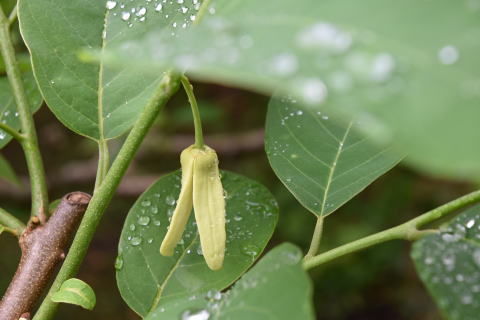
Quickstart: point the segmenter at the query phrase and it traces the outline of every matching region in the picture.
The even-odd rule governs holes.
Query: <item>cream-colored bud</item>
[[[218,159],[214,150],[207,146],[200,148],[191,145],[181,153],[182,176],[182,186],[180,194],[169,228],[160,248],[161,255],[173,256],[174,249],[181,238],[193,206],[199,234],[203,255],[209,268],[213,270],[221,269],[223,265],[226,238],[225,225],[225,201],[218,166]]]

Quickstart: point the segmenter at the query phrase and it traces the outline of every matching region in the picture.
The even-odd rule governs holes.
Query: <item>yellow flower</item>
[[[201,244],[203,255],[209,268],[213,270],[220,270],[223,264],[226,238],[225,225],[225,201],[218,166],[218,159],[214,150],[207,146],[199,148],[193,145],[182,151],[180,159],[182,170],[181,190],[169,228],[160,248],[160,253],[165,256],[171,256],[184,231],[193,206]]]

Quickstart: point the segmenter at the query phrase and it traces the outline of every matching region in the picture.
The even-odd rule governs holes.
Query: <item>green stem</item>
[[[317,220],[309,250],[308,251],[304,258],[305,261],[312,258],[313,257],[318,253],[322,236],[323,231],[323,227],[324,217],[320,215],[317,219]]]
[[[106,175],[109,169],[110,161],[109,151],[108,146],[107,140],[103,139],[102,139],[98,141],[99,153],[99,160],[95,184],[95,189],[93,190],[97,190],[105,178]]]
[[[186,76],[181,76],[181,82],[186,93],[190,104],[194,121],[195,133],[195,146],[200,148],[204,148],[204,141],[202,127],[201,119],[197,102],[193,91],[193,87]]]
[[[51,295],[58,290],[63,282],[76,274],[83,259],[97,227],[104,212],[136,152],[159,112],[174,92],[178,89],[179,81],[178,76],[170,73],[164,77],[155,93],[134,125],[125,142],[102,183],[94,194],[92,198],[65,260],[56,278],[51,287],[47,296],[43,301],[33,320],[46,320],[52,318],[57,308],[57,304],[50,299]]]
[[[205,0],[201,5],[197,14],[196,17],[195,22],[194,20],[193,25],[197,25],[203,18],[209,8],[208,8],[210,4],[211,0]]]
[[[9,26],[11,26],[16,20],[18,16],[18,3],[12,10],[8,18]]]
[[[24,223],[8,212],[4,209],[0,207],[0,225],[2,225],[6,227],[9,232],[13,233],[14,230],[14,234],[18,236],[21,235],[26,226],[25,225]]]
[[[16,130],[8,125],[4,123],[0,122],[0,129],[4,131],[8,134],[10,135],[19,142],[22,143],[25,137],[22,135]]]
[[[480,201],[480,190],[478,190],[454,200],[439,207],[425,213],[416,218],[397,226],[380,232],[363,238],[338,247],[304,261],[303,267],[307,270],[348,254],[391,240],[400,239],[412,241],[420,238],[425,235],[430,234],[436,231],[428,230],[418,230],[418,228],[435,221],[453,212],[471,205]]]
[[[42,160],[39,149],[34,121],[26,94],[24,88],[20,71],[16,59],[9,31],[9,22],[0,6],[0,49],[3,57],[8,78],[13,91],[21,125],[22,133],[25,138],[22,142],[22,146],[25,154],[28,169],[30,177],[32,198],[31,212],[32,216],[39,216],[42,222],[45,218],[48,207],[48,198],[45,174]]]

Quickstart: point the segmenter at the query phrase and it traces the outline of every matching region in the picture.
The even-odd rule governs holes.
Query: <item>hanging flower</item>
[[[182,170],[181,189],[168,231],[161,245],[160,253],[165,256],[173,256],[174,248],[181,239],[193,207],[200,239],[203,255],[209,268],[213,270],[220,270],[223,264],[226,238],[225,225],[225,201],[218,166],[218,159],[215,151],[208,146],[198,147],[193,145],[182,151],[180,159]]]

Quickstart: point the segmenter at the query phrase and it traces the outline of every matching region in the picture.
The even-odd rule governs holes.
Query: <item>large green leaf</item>
[[[278,89],[292,93],[304,102],[317,106],[330,107],[337,112],[358,115],[370,121],[366,129],[381,129],[385,139],[395,137],[397,147],[408,151],[410,162],[433,173],[471,179],[480,179],[480,149],[475,147],[480,139],[478,127],[480,94],[478,55],[480,48],[480,10],[474,5],[475,1],[357,0],[300,0],[296,1],[216,0],[198,28],[188,29],[173,40],[165,30],[157,29],[137,41],[131,41],[110,51],[104,58],[114,64],[135,66],[149,71],[163,70],[167,64],[188,72],[195,77],[267,92]]]
[[[475,320],[479,318],[480,308],[480,206],[476,205],[451,221],[440,233],[423,238],[415,243],[412,250],[412,255],[419,275],[447,319],[458,320]]]
[[[218,271],[211,271],[207,266],[201,253],[201,249],[193,214],[190,219],[182,240],[172,257],[161,256],[159,252],[160,245],[166,233],[170,216],[173,212],[180,189],[180,171],[161,178],[142,194],[130,211],[124,225],[119,245],[119,254],[116,264],[118,285],[123,298],[132,309],[144,317],[150,311],[172,299],[185,298],[193,294],[211,289],[221,290],[228,286],[248,269],[265,247],[273,232],[278,216],[278,207],[271,194],[264,187],[253,181],[237,174],[222,171],[222,181],[226,194],[227,238],[226,254],[223,268]]]
[[[20,127],[20,123],[17,112],[15,100],[9,83],[7,77],[0,77],[0,121],[19,131]],[[42,102],[42,98],[38,90],[33,76],[31,72],[22,73],[25,90],[31,107],[32,112],[36,112],[40,107]],[[0,129],[0,148],[3,148],[12,138],[12,137]]]
[[[190,1],[184,3],[162,4],[158,1],[137,0],[133,1],[78,0],[74,1],[55,0],[35,1],[26,0],[19,3],[19,17],[22,33],[31,53],[34,71],[41,90],[49,107],[62,122],[73,131],[97,140],[113,138],[125,132],[133,123],[142,110],[162,76],[163,70],[148,73],[132,68],[111,69],[102,65],[86,64],[78,60],[78,53],[83,48],[100,48],[104,50],[122,43],[126,40],[137,38],[154,26],[167,30],[174,30],[174,26],[185,27],[191,23],[191,19],[182,12],[186,10],[194,16],[198,8]]]
[[[267,319],[278,320],[305,320],[314,319],[314,314],[311,302],[312,296],[312,288],[310,279],[302,267],[302,254],[300,250],[291,244],[285,243],[275,248],[269,252],[227,292],[222,294],[214,291],[209,291],[205,294],[194,295],[187,299],[178,299],[165,306],[160,307],[149,315],[146,319],[151,320],[171,319],[236,320],[263,320]]]
[[[266,127],[266,151],[271,165],[278,177],[303,205],[317,215],[324,216],[334,211],[399,162],[401,158],[387,148],[380,148],[357,132],[359,124],[357,120],[352,120],[346,123],[320,112],[302,108],[296,103],[290,99],[282,98],[273,98],[270,103],[268,111]]]

